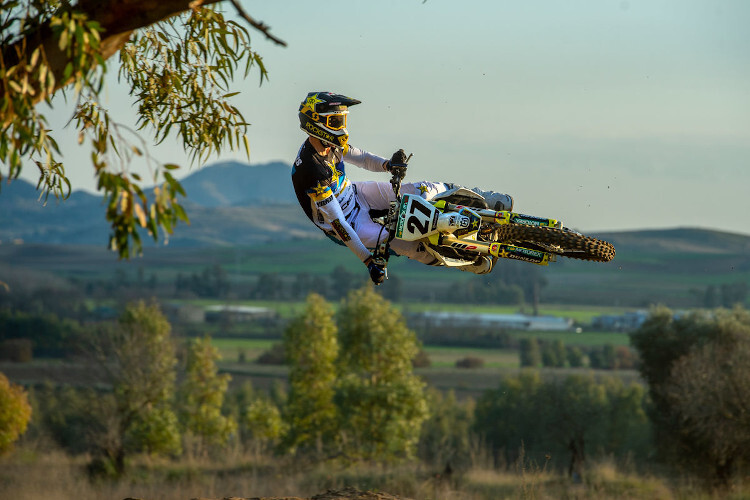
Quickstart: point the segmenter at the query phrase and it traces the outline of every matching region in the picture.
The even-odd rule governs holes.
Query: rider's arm
[[[349,145],[344,155],[344,160],[357,166],[364,169],[375,172],[381,172],[386,170],[387,160],[384,158],[374,154]]]
[[[330,188],[326,187],[325,189],[318,191],[312,191],[309,194],[316,207],[318,212],[323,218],[323,225],[330,227],[337,235],[342,242],[365,264],[371,257],[371,253],[362,242],[357,234],[351,226],[346,220],[340,205],[337,199]]]

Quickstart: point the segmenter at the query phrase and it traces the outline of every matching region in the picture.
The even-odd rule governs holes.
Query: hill
[[[291,170],[289,165],[277,162],[254,166],[237,162],[226,162],[204,167],[180,181],[189,196],[183,203],[191,222],[189,226],[182,223],[168,241],[172,246],[204,246],[251,245],[272,240],[319,236],[316,229],[301,213],[289,179]],[[29,243],[76,245],[106,245],[110,227],[105,220],[102,197],[79,191],[74,191],[66,201],[59,201],[52,196],[45,204],[32,184],[20,179],[2,187],[0,194],[0,241],[8,242],[18,240]]]
[[[290,181],[291,166],[281,162],[275,162],[251,166],[241,162],[223,162],[207,166],[186,177],[181,182],[191,203],[204,207],[255,206],[269,204],[296,204],[297,200]]]
[[[183,202],[191,221],[189,225],[179,224],[174,235],[156,245],[144,237],[144,256],[136,262],[147,271],[157,272],[164,283],[180,273],[191,273],[210,264],[220,264],[238,279],[248,281],[263,273],[275,272],[290,277],[301,273],[328,274],[339,265],[361,275],[361,266],[347,249],[330,244],[301,212],[289,182],[290,166],[279,162],[253,166],[234,161],[205,167],[181,180],[190,197]],[[696,228],[674,228],[606,233],[594,235],[612,242],[618,251],[614,261],[606,265],[563,259],[544,269],[524,263],[501,260],[499,266],[520,266],[521,277],[530,272],[540,272],[547,284],[542,290],[542,301],[556,303],[623,305],[643,307],[655,302],[666,302],[673,306],[698,305],[710,287],[750,283],[750,236]],[[20,269],[48,272],[58,276],[111,276],[113,265],[132,270],[132,263],[118,263],[115,255],[105,250],[109,232],[100,196],[75,191],[64,203],[51,198],[45,206],[32,185],[18,179],[0,191],[0,262],[11,263]],[[432,294],[434,298],[465,285],[478,289],[499,273],[479,278],[455,271],[437,270],[401,259],[391,260],[392,276],[398,277],[407,296]],[[0,264],[0,281],[11,272]]]
[[[522,273],[539,272],[548,284],[541,289],[541,301],[545,303],[646,307],[655,303],[664,303],[672,307],[689,307],[700,306],[708,288],[734,284],[750,284],[750,236],[691,228],[609,233],[598,235],[613,242],[618,254],[611,263],[594,263],[563,259],[544,268],[521,262],[501,260],[498,266],[517,266]],[[334,245],[313,231],[314,239],[301,236],[281,243],[275,239],[255,244],[181,247],[173,245],[145,248],[143,257],[120,263],[115,254],[98,245],[0,244],[0,281],[7,281],[12,274],[17,282],[23,273],[49,273],[48,283],[60,278],[111,280],[115,270],[132,276],[138,270],[156,274],[160,283],[173,283],[178,274],[190,274],[215,264],[221,265],[236,284],[251,283],[264,273],[278,273],[291,285],[297,275],[329,276],[338,265],[364,280],[367,272],[345,247]],[[487,276],[476,276],[451,270],[440,270],[403,259],[392,259],[389,265],[391,278],[386,287],[398,281],[404,296],[441,301],[461,292],[464,287],[482,287],[491,282],[498,272]],[[304,234],[306,219],[294,219],[300,224],[299,235]],[[213,218],[194,222],[209,226]],[[242,215],[241,209],[235,208],[237,217]],[[269,235],[278,228],[268,227]],[[1,263],[12,263],[12,270]],[[251,243],[252,235],[247,235],[246,240]]]

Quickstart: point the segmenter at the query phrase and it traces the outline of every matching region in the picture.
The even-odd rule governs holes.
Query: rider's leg
[[[358,213],[349,221],[364,245],[370,249],[374,249],[388,237],[388,231],[382,226],[372,221],[369,214],[370,209],[388,208],[388,202],[383,199],[387,192],[384,186],[377,186],[378,182],[367,182],[365,183],[356,183],[357,191],[357,201],[360,206]],[[397,254],[430,265],[434,265],[439,262],[424,249],[423,245],[415,241],[406,241],[395,239],[390,242],[390,248]],[[386,185],[393,192],[389,183],[381,183]],[[371,205],[373,201],[379,205]]]
[[[362,182],[356,181],[355,184],[358,198],[365,201],[372,209],[377,210],[388,209],[391,201],[395,201],[395,196],[390,182],[378,181],[366,181]],[[445,183],[439,182],[425,182],[407,183],[403,183],[401,187],[402,194],[417,194],[427,199],[431,199],[440,193],[445,191],[449,188]]]
[[[364,182],[355,182],[358,195],[362,199],[366,200],[372,209],[380,210],[388,208],[391,201],[396,200],[390,182],[378,181],[366,181]],[[433,198],[439,194],[458,186],[450,183],[421,181],[412,183],[403,183],[401,187],[402,194],[417,194],[428,200]],[[492,191],[486,191],[479,188],[473,188],[472,191],[484,197],[491,209],[498,210],[512,210],[513,204],[513,199],[510,195]]]

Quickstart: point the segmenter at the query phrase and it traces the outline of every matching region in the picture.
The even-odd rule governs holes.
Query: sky
[[[251,31],[253,46],[263,56],[270,78],[260,86],[257,72],[234,82],[233,90],[242,92],[232,100],[249,121],[250,164],[280,161],[291,164],[304,137],[297,116],[298,105],[309,91],[332,91],[362,100],[349,114],[350,144],[388,158],[399,147],[413,154],[407,179],[443,181],[507,192],[515,198],[515,211],[563,220],[566,225],[587,232],[683,227],[709,228],[750,235],[750,37],[750,2],[743,0],[379,0],[357,0],[244,2],[248,14],[270,26],[273,34],[289,43],[286,48],[269,43],[258,31]],[[72,111],[57,98],[47,117],[62,146],[66,171],[75,189],[95,190],[89,149],[75,147],[75,132],[64,126]],[[122,117],[135,116],[125,96],[128,91],[112,79],[103,96],[103,105]],[[182,177],[196,171],[175,140],[151,151],[159,161],[183,163]],[[346,171],[353,180],[380,179],[376,174],[352,167]],[[228,151],[207,161],[246,160],[244,153]],[[34,166],[25,168],[24,177],[36,181]],[[111,73],[116,74],[116,60],[111,59]]]

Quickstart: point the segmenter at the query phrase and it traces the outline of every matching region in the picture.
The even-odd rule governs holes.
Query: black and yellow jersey
[[[351,146],[344,150],[331,148],[327,156],[319,155],[309,141],[305,141],[299,151],[293,166],[291,177],[298,200],[305,213],[312,222],[331,237],[347,246],[364,262],[370,255],[370,251],[363,245],[351,224],[359,212],[360,208],[356,195],[356,188],[347,177],[345,161],[361,168],[375,172],[383,172],[386,159]]]

